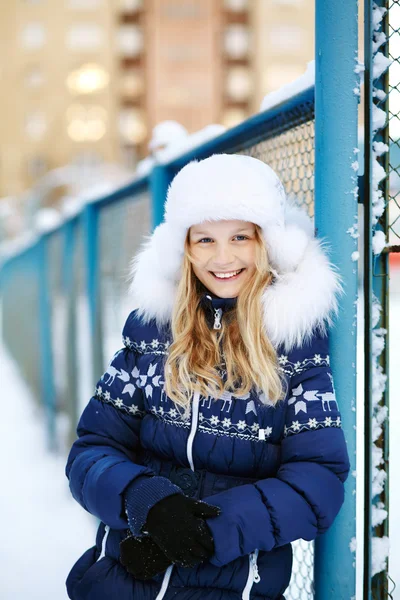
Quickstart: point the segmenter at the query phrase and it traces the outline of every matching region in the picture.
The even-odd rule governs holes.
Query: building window
[[[81,11],[90,10],[94,10],[99,8],[103,4],[103,0],[67,0],[67,8],[75,10],[83,10]]]
[[[303,4],[303,0],[273,0],[274,4],[278,5],[294,7],[292,6],[301,6],[299,5]]]
[[[249,28],[245,25],[237,24],[233,24],[226,27],[224,34],[224,49],[228,58],[235,59],[243,59],[248,58],[250,52],[251,40]]]
[[[227,72],[226,79],[226,92],[228,97],[235,102],[244,102],[248,101],[253,91],[253,82],[251,74],[248,68],[244,67],[233,67]]]
[[[267,68],[263,76],[263,86],[265,93],[276,90],[286,84],[291,82],[304,73],[304,66],[292,65],[276,64]]]
[[[269,32],[270,42],[274,49],[280,53],[291,53],[295,51],[301,50],[305,42],[305,30],[295,25],[283,25],[279,26],[276,26]]]
[[[100,65],[88,63],[83,65],[79,68],[69,74],[67,78],[67,86],[70,92],[77,94],[88,94],[97,92],[105,88],[109,82],[109,75]]]
[[[26,135],[30,138],[35,141],[41,140],[44,136],[46,132],[47,128],[47,119],[45,113],[41,111],[33,111],[27,115],[25,121],[25,129]]]
[[[103,44],[103,29],[98,25],[90,23],[80,23],[71,27],[67,33],[66,40],[66,44],[69,49],[73,51],[91,51],[96,50]]]
[[[132,69],[125,71],[122,76],[121,83],[121,94],[123,98],[138,99],[144,94],[145,88],[143,77],[140,71]]]
[[[235,126],[240,123],[244,121],[248,116],[246,110],[239,108],[229,108],[224,111],[222,118],[222,124],[228,129]]]
[[[24,78],[24,82],[27,87],[32,89],[39,88],[44,84],[45,78],[44,74],[42,70],[39,66],[34,66],[29,69],[25,74]]]
[[[46,38],[46,34],[44,26],[40,23],[32,22],[26,25],[22,31],[21,36],[21,42],[22,46],[28,50],[35,50],[41,48],[45,44]]]
[[[84,142],[89,141],[93,142],[98,141],[106,134],[107,128],[107,112],[103,107],[95,105],[86,106],[78,104],[74,104],[69,107],[66,114],[67,122],[67,131],[69,136],[73,141],[80,142]]]
[[[140,11],[143,7],[143,0],[120,0],[119,4],[122,11],[133,12]]]
[[[224,8],[227,10],[234,12],[241,12],[246,11],[249,7],[249,1],[247,0],[224,0]]]
[[[138,145],[146,140],[147,133],[147,129],[143,112],[140,109],[130,108],[120,110],[119,119],[119,131],[122,141],[128,144]]]
[[[120,26],[117,32],[117,47],[121,55],[128,57],[137,57],[142,53],[144,44],[143,32],[139,26],[131,24],[133,25],[124,25]]]

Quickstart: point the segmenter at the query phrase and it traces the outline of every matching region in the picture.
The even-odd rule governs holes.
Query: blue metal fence
[[[297,202],[306,206],[311,217],[315,212],[318,231],[332,242],[334,260],[343,268],[347,297],[341,315],[345,322],[335,332],[332,364],[344,416],[344,429],[351,453],[355,447],[354,415],[347,399],[355,397],[354,361],[356,337],[349,339],[348,321],[353,317],[355,296],[354,265],[350,270],[346,229],[353,224],[357,201],[352,195],[348,196],[348,172],[334,194],[326,190],[327,181],[321,167],[315,183],[316,193],[314,198],[314,137],[317,150],[321,147],[321,133],[314,127],[314,88],[309,88],[268,111],[256,115],[237,127],[166,164],[157,165],[148,176],[136,181],[115,193],[88,204],[81,213],[71,218],[54,231],[41,237],[22,253],[9,257],[0,268],[0,282],[4,341],[45,408],[48,421],[49,447],[57,445],[57,415],[61,412],[68,414],[71,440],[81,410],[90,397],[93,383],[103,371],[112,354],[120,345],[119,334],[129,309],[127,302],[127,278],[129,262],[144,234],[161,221],[167,188],[174,174],[192,158],[200,159],[219,152],[250,154],[267,162],[279,173],[290,196]],[[316,563],[322,576],[313,574],[313,545],[300,541],[296,543],[293,575],[287,598],[293,600],[349,598],[354,595],[354,572],[348,543],[356,531],[351,518],[355,513],[352,481],[349,486],[343,515],[332,534],[326,534],[317,548]],[[340,148],[346,157],[353,151],[356,119],[351,125],[347,149]],[[341,560],[340,577],[332,573],[332,554],[335,562]],[[342,100],[340,93],[335,97],[339,105]],[[336,214],[341,214],[339,229]],[[332,129],[330,143],[335,139]],[[317,85],[317,99],[321,95]],[[314,595],[314,580],[317,585]]]
[[[330,337],[330,353],[337,383],[336,387],[345,428],[352,473],[356,468],[356,434],[349,429],[356,426],[356,371],[357,307],[355,301],[357,297],[357,261],[353,261],[354,254],[358,249],[358,240],[350,236],[348,232],[358,221],[357,191],[357,173],[354,169],[358,144],[357,133],[358,103],[354,90],[360,85],[356,70],[358,47],[358,19],[357,0],[323,2],[316,2],[316,92],[315,96],[316,130],[315,149],[316,157],[315,180],[316,199],[315,222],[318,235],[328,239],[331,250],[331,259],[339,268],[343,278],[345,294],[341,300],[339,317]],[[356,506],[355,502],[356,482],[351,474],[346,483],[347,501],[328,533],[316,540],[315,583],[316,597],[326,600],[355,597],[356,572],[353,563],[354,557],[350,549],[349,539],[356,536]]]

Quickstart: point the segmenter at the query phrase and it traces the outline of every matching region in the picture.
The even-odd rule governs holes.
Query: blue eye
[[[207,243],[207,241],[212,241],[211,238],[207,237],[208,238],[201,238],[203,239],[199,240],[199,243]]]
[[[238,235],[234,237],[239,238],[243,238],[244,240],[248,239],[248,237],[244,235]],[[243,240],[238,240],[241,241]]]

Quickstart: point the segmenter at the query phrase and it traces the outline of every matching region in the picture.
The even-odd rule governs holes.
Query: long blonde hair
[[[229,392],[237,396],[247,395],[253,387],[264,393],[269,404],[276,404],[283,396],[283,384],[278,367],[277,355],[263,328],[262,309],[262,295],[266,286],[270,284],[272,278],[265,245],[262,237],[260,227],[256,226],[255,238],[256,244],[255,273],[245,285],[238,297],[236,306],[223,315],[221,330],[210,329],[201,301],[206,290],[194,273],[192,266],[193,258],[190,251],[189,232],[186,239],[181,278],[178,287],[172,316],[171,327],[173,339],[165,365],[165,393],[188,414],[193,392],[198,391],[201,395],[219,398],[223,392]],[[226,379],[224,383],[220,369],[226,370]]]

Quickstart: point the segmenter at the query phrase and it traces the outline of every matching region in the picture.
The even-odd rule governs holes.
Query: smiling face
[[[213,222],[209,221],[191,227],[189,231],[189,245],[193,263],[193,270],[196,276],[210,292],[221,298],[233,298],[238,296],[245,283],[252,277],[256,269],[255,261],[256,257],[256,229],[255,224],[239,220],[225,220]]]

